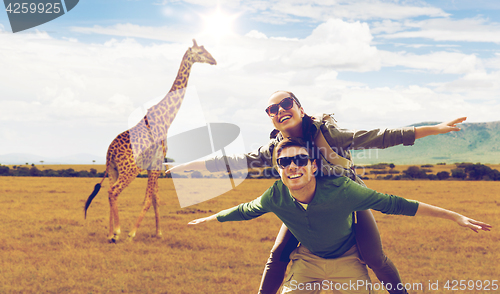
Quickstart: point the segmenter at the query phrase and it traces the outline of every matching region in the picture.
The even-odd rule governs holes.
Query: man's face
[[[313,181],[317,167],[315,161],[311,162],[309,159],[306,166],[298,166],[293,160],[289,165],[284,168],[279,167],[279,172],[283,183],[287,186],[290,191],[299,190],[309,186],[310,185],[315,185],[315,181]],[[292,157],[299,155],[309,156],[309,155],[306,149],[300,147],[294,146],[290,146],[292,147],[287,147],[281,150],[281,154],[277,158]]]
[[[302,108],[299,108],[294,100],[292,109],[286,110],[281,107],[280,106],[278,114],[271,118],[274,127],[280,131],[285,132],[289,132],[300,125],[304,116],[304,112]],[[270,98],[268,102],[268,106],[274,104],[278,104],[285,98],[290,97],[290,94],[285,92],[278,92],[273,94]]]

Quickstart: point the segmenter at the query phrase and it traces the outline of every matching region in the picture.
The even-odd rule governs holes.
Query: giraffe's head
[[[193,41],[193,46],[188,49],[188,53],[192,59],[194,61],[192,62],[208,63],[212,65],[216,65],[217,63],[216,61],[206,49],[202,46],[198,46],[194,38]]]

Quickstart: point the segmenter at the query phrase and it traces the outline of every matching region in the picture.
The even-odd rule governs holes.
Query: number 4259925
[[[443,287],[444,289],[449,290],[455,291],[460,290],[464,291],[465,290],[476,290],[491,291],[495,291],[499,289],[498,280],[459,280],[461,281],[455,280],[448,280]]]
[[[19,14],[20,13],[25,14],[29,13],[33,14],[37,13],[39,14],[44,13],[49,14],[53,13],[58,14],[61,12],[61,6],[60,8],[61,3],[9,3],[5,10],[9,13]]]

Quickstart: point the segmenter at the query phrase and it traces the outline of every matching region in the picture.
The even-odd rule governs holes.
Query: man
[[[352,212],[360,210],[373,209],[389,214],[416,215],[424,215],[449,219],[475,231],[482,230],[489,231],[492,226],[441,208],[391,195],[382,194],[357,184],[345,177],[316,177],[316,173],[319,169],[315,159],[309,156],[316,154],[298,141],[284,139],[277,147],[277,161],[281,178],[259,198],[208,217],[195,220],[189,223],[193,225],[217,219],[219,222],[248,220],[262,215],[268,212],[274,212],[302,244],[289,256],[293,262],[288,276],[283,286],[283,293],[318,293],[322,290],[335,290],[341,293],[370,293],[370,279],[365,265],[360,261],[352,228]],[[388,287],[402,287],[402,285],[384,285]]]

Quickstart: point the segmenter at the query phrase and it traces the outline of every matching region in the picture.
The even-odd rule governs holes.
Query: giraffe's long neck
[[[155,135],[160,136],[165,136],[170,125],[178,112],[185,95],[185,93],[191,69],[193,62],[187,51],[183,58],[176,78],[170,90],[164,98],[157,104],[148,110],[148,119],[151,119],[154,115],[155,124]]]

